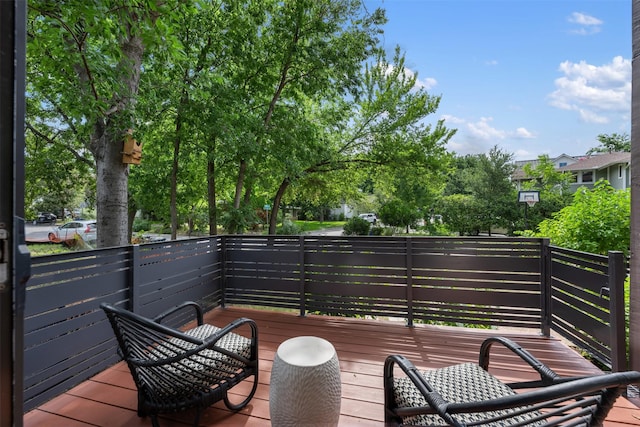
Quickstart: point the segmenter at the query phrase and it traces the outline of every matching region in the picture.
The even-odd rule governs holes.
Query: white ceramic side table
[[[278,347],[271,372],[271,377],[269,399],[271,425],[275,427],[314,426],[337,426],[340,414],[341,394],[341,383],[338,357],[334,347],[329,341],[318,337],[308,336],[301,336],[286,340]]]

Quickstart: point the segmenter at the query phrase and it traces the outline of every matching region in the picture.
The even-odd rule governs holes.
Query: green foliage
[[[490,231],[495,226],[509,228],[517,221],[518,216],[516,192],[510,178],[514,169],[513,154],[508,153],[495,146],[487,154],[459,157],[453,162],[454,168],[450,173],[450,180],[445,189],[445,198],[442,202],[442,208],[448,212],[443,214],[446,222],[452,230],[456,230],[462,234],[476,234],[481,231]],[[462,203],[457,208],[455,203]],[[451,197],[452,195],[468,197]],[[468,216],[464,218],[465,210]]]
[[[524,190],[538,190],[540,193],[540,201],[531,207],[521,207],[522,210],[527,209],[527,229],[532,230],[537,229],[539,223],[545,219],[551,218],[554,213],[559,211],[566,206],[571,203],[572,196],[569,190],[573,177],[571,173],[558,171],[547,155],[540,155],[536,165],[526,164],[523,169],[526,176],[531,179],[524,182],[522,188]],[[517,228],[522,230],[526,227],[522,221]]]
[[[539,231],[537,235],[541,237],[549,237],[554,245],[592,253],[605,254],[609,251],[614,250],[629,254],[630,236],[630,190],[614,190],[606,180],[600,180],[595,185],[593,189],[581,188],[574,194],[573,203],[554,214],[552,218],[542,221],[539,225]]]
[[[135,218],[132,228],[133,232],[149,231],[151,228],[152,224],[150,220],[146,219],[139,218]]]
[[[387,198],[393,195],[421,209],[430,204],[442,185],[441,172],[448,166],[447,142],[456,131],[445,128],[443,119],[428,125],[426,118],[436,112],[440,99],[419,86],[416,74],[407,72],[404,53],[397,47],[388,58],[380,37],[386,19],[383,9],[370,10],[362,0],[326,0],[287,2],[261,0],[209,2],[191,1],[52,2],[48,0],[30,0],[28,27],[28,155],[27,174],[33,185],[27,188],[29,202],[53,193],[63,209],[72,207],[71,195],[81,194],[90,207],[98,197],[104,219],[105,206],[117,206],[109,224],[125,224],[120,214],[125,202],[110,203],[109,194],[128,194],[130,207],[175,228],[184,223],[190,231],[204,229],[220,201],[231,203],[236,211],[226,210],[219,219],[229,231],[242,232],[255,224],[250,212],[241,206],[263,206],[256,201],[271,200],[275,211],[284,204],[275,197],[309,201],[306,212],[322,220],[326,208],[340,201],[356,199],[364,176],[370,176],[369,188],[383,189]],[[117,154],[105,165],[104,148],[116,147],[124,130],[133,127],[136,139],[144,143],[142,164],[124,169]],[[95,171],[119,171],[119,180],[110,175],[96,183]],[[119,228],[108,236],[123,234]]]
[[[484,213],[484,204],[480,203],[473,195],[453,194],[455,195],[446,196],[441,199],[438,206],[438,212],[441,212],[444,224],[452,231],[456,231],[461,235],[478,235],[485,223],[483,219]]]
[[[420,214],[415,207],[399,199],[394,199],[382,205],[378,214],[380,219],[383,224],[394,227],[401,227],[405,228],[408,234],[410,226],[415,228],[417,220],[420,218]]]
[[[241,234],[248,229],[252,228],[253,224],[257,222],[258,218],[254,210],[250,207],[245,206],[238,209],[229,206],[223,213],[221,220],[223,226],[228,234]]]
[[[516,192],[510,178],[514,170],[513,155],[493,146],[488,154],[478,154],[478,166],[470,185],[476,200],[482,207],[482,212],[477,216],[482,225],[480,229],[490,231],[493,226],[508,227],[515,218],[516,213],[515,208],[517,203],[516,198]]]
[[[300,226],[294,222],[289,219],[284,219],[282,226],[278,227],[275,234],[282,235],[297,235],[301,234],[302,230]]]
[[[345,235],[369,235],[370,223],[362,218],[357,217],[353,217],[346,222],[343,228]]]
[[[370,228],[370,235],[379,236],[383,235],[385,229],[386,228],[382,227],[375,226]]]
[[[614,133],[610,135],[604,134],[599,134],[597,138],[600,143],[600,146],[588,150],[586,154],[600,153],[623,152],[631,152],[631,141],[629,135],[625,133],[621,134]]]

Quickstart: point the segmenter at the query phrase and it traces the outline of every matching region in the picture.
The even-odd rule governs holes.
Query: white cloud
[[[448,148],[460,155],[486,153],[492,147],[500,142],[511,140],[533,139],[537,136],[522,126],[512,131],[499,129],[492,125],[493,117],[482,117],[479,121],[472,122],[459,117],[447,115],[443,117],[447,126],[451,128],[456,128],[459,130],[449,143]],[[525,155],[525,152],[521,152],[519,157]]]
[[[583,13],[578,12],[574,12],[568,17],[568,21],[572,24],[576,24],[580,27],[569,31],[574,34],[581,35],[589,35],[599,33],[601,30],[601,26],[604,22],[599,19],[594,17]]]
[[[550,105],[560,109],[578,112],[581,119],[589,123],[609,123],[614,115],[626,114],[630,111],[631,91],[631,61],[618,56],[609,63],[599,66],[595,66],[582,61],[575,63],[567,61],[560,64],[559,71],[565,75],[555,80],[556,90],[548,96]]]
[[[437,85],[437,80],[434,78],[429,77],[422,79],[416,78],[414,89],[431,89]],[[405,67],[403,71],[404,76],[408,78],[413,78],[418,76],[414,71],[410,69]],[[386,75],[390,75],[394,70],[394,66],[388,63],[385,73]]]
[[[535,135],[526,129],[527,128],[519,127],[521,128],[517,128],[513,136],[522,139],[531,139],[535,138]]]
[[[581,25],[590,26],[597,26],[602,25],[603,21],[594,17],[579,12],[575,12],[568,18],[569,22]]]
[[[488,118],[482,117],[479,122],[473,123],[466,123],[467,129],[471,137],[487,141],[487,140],[504,139],[507,133],[504,131],[494,128],[490,124],[494,119],[490,117]]]

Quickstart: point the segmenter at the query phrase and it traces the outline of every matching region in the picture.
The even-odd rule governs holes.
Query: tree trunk
[[[175,138],[174,137],[172,167],[170,188],[170,204],[171,226],[171,239],[174,240],[177,238],[178,221],[177,206],[177,190],[178,160],[180,149],[182,120],[180,111],[178,111],[176,119]]]
[[[630,287],[630,346],[629,351],[631,362],[630,368],[634,370],[640,370],[640,264],[638,258],[640,254],[640,65],[637,60],[640,55],[640,0],[633,0],[632,5],[632,70],[631,141],[631,235],[630,252],[631,256],[630,267],[631,282]]]
[[[127,241],[130,242],[132,241],[133,226],[135,218],[137,211],[137,206],[134,200],[130,196],[128,199],[128,214],[127,237]]]
[[[234,198],[233,209],[240,209],[240,204],[242,192],[247,166],[246,160],[241,160],[240,163],[236,185]]]
[[[127,239],[128,233],[128,164],[122,163],[122,155],[125,131],[133,125],[128,116],[138,92],[144,46],[141,38],[133,34],[132,29],[135,19],[126,24],[128,28],[127,37],[120,42],[123,55],[116,67],[122,74],[121,93],[113,99],[111,107],[96,119],[90,139],[90,149],[96,162],[97,243],[98,247],[124,246],[130,243]],[[87,76],[79,75],[81,80]]]
[[[94,128],[91,138],[91,144],[96,162],[96,195],[97,213],[97,243],[98,247],[124,246],[130,243],[127,241],[128,231],[128,165],[122,162],[122,153],[124,141],[124,132],[112,129],[102,120],[98,120]]]
[[[214,160],[209,159],[207,166],[208,201],[209,223],[209,234],[213,236],[213,235],[217,235],[217,213],[216,200],[215,177],[215,164]]]
[[[272,210],[272,214],[269,223],[269,227],[268,234],[272,235],[276,233],[277,217],[280,205],[282,198],[286,191],[290,183],[290,179],[285,178],[280,185],[277,191],[275,198],[273,202]]]

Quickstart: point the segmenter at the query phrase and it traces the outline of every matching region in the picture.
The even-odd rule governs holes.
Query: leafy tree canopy
[[[591,253],[604,254],[612,250],[621,251],[628,255],[630,240],[630,190],[615,190],[606,180],[600,180],[595,185],[593,189],[581,188],[574,194],[573,203],[554,214],[553,218],[542,221],[539,225],[538,237],[548,237],[554,245]]]
[[[586,154],[620,152],[631,152],[631,141],[629,135],[625,133],[619,134],[613,133],[609,135],[605,134],[599,134],[597,138],[600,143],[598,147],[591,148]]]

